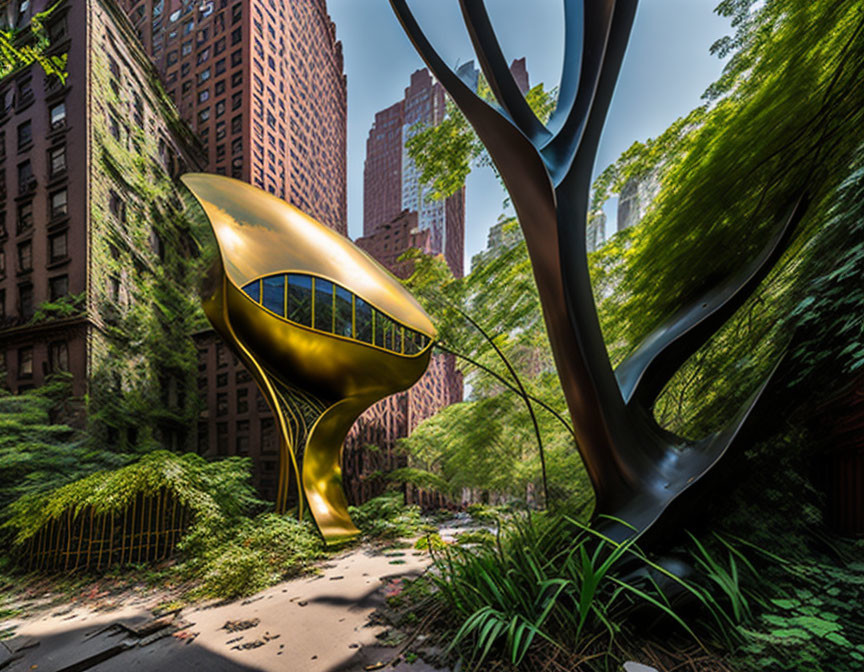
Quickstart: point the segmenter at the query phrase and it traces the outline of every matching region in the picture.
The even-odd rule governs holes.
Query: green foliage
[[[191,598],[211,597],[229,599],[250,595],[276,583],[311,570],[313,563],[325,555],[323,542],[310,522],[272,513],[263,513],[252,519],[243,518],[228,526],[215,520],[206,526],[200,526],[184,539],[181,548],[188,557],[177,569],[179,576],[195,581],[195,586],[190,592]]]
[[[42,387],[13,395],[0,389],[0,523],[6,523],[10,514],[9,505],[20,498],[32,498],[101,469],[122,464],[129,458],[94,448],[82,433],[64,424],[57,424],[54,417],[62,412],[70,391],[70,374],[52,376]]]
[[[458,534],[456,541],[460,546],[479,545],[492,546],[495,542],[495,536],[487,530],[468,530]]]
[[[796,374],[789,382],[799,390],[823,388],[834,379],[859,373],[864,365],[864,322],[860,318],[864,311],[864,286],[860,281],[861,270],[864,266],[864,152],[857,157],[855,168],[838,190],[825,224],[809,246],[804,275],[812,278],[806,288],[807,294],[790,313],[789,322],[796,331],[792,362]]]
[[[359,506],[349,506],[349,512],[353,521],[365,536],[379,539],[388,540],[414,536],[431,528],[422,520],[419,507],[412,505],[405,505],[402,493],[397,491],[390,491]]]
[[[420,170],[420,182],[431,186],[430,198],[443,199],[456,193],[464,184],[473,164],[480,165],[492,165],[485,148],[458,107],[448,97],[444,119],[437,125],[422,126],[411,130],[416,131],[406,142],[406,150]],[[554,108],[557,96],[557,89],[547,92],[541,82],[524,94],[529,105],[541,121],[547,121]],[[481,73],[478,83],[478,94],[492,103],[494,96],[485,78]]]
[[[527,249],[515,220],[504,220],[496,226],[501,243],[475,257],[471,273],[463,278],[454,279],[443,260],[413,252],[403,256],[414,261],[414,271],[405,283],[433,317],[439,332],[439,344],[444,351],[455,353],[468,364],[464,369],[473,397],[464,403],[449,406],[422,424],[401,444],[410,453],[414,469],[441,477],[432,488],[444,492],[457,493],[464,487],[505,494],[521,502],[542,500],[542,463],[530,413],[502,356],[513,368],[532,401],[543,443],[548,487],[552,504],[581,506],[593,496],[565,417],[566,406],[554,368]],[[499,352],[492,347],[487,335],[492,338]],[[479,324],[485,335],[470,320]]]
[[[175,449],[193,449],[194,432],[190,432],[201,410],[197,384],[197,355],[191,335],[207,325],[196,290],[203,264],[192,236],[206,220],[199,206],[170,176],[160,155],[159,137],[134,123],[124,126],[119,140],[108,131],[108,120],[112,109],[127,109],[135,103],[125,89],[111,86],[112,77],[106,55],[95,51],[90,62],[93,85],[104,95],[94,100],[92,161],[95,176],[90,203],[93,265],[100,269],[101,282],[93,282],[87,309],[98,315],[103,327],[92,341],[93,361],[88,402],[88,428],[97,443],[115,450],[148,450],[158,444]],[[142,80],[140,90],[163,121],[181,138],[194,140],[157,81]],[[125,209],[121,217],[110,210],[111,190],[124,195]],[[140,63],[146,78],[150,64]]]
[[[50,38],[44,24],[63,2],[60,0],[46,10],[38,13],[32,17],[29,25],[25,27],[6,27],[0,19],[0,80],[11,73],[37,62],[47,76],[54,76],[65,82],[66,75],[67,54],[47,54],[51,46]],[[6,7],[0,4],[0,10],[5,11]]]
[[[440,551],[446,548],[447,545],[438,533],[429,533],[419,538],[415,543],[414,548],[418,550]]]
[[[60,297],[56,300],[43,302],[38,305],[29,323],[31,326],[52,319],[59,319],[76,316],[82,313],[85,306],[86,298],[86,293],[82,292],[78,294],[70,294]]]
[[[21,545],[51,521],[58,519],[69,511],[75,516],[85,509],[92,509],[95,514],[116,513],[129,508],[138,496],[151,496],[166,490],[181,504],[189,508],[193,516],[193,530],[198,526],[209,527],[237,517],[259,502],[249,482],[249,458],[231,458],[210,463],[198,455],[190,453],[178,455],[162,450],[157,450],[142,457],[136,462],[115,470],[98,472],[49,491],[28,494],[15,501],[9,508],[11,515],[5,526],[16,530],[15,545]]]
[[[448,548],[436,557],[436,572],[431,575],[439,590],[438,597],[446,606],[453,631],[451,649],[457,650],[471,669],[479,669],[490,656],[518,667],[531,652],[545,647],[562,648],[570,655],[588,655],[590,647],[605,639],[609,650],[614,639],[626,631],[625,624],[647,608],[696,638],[695,627],[708,636],[734,638],[736,626],[747,621],[747,614],[731,610],[699,583],[707,577],[698,575],[696,581],[683,581],[641,553],[632,543],[616,544],[568,517],[530,516],[524,520],[516,519],[500,533],[497,543],[474,549]],[[667,594],[671,590],[689,594],[699,609],[699,622],[676,613]],[[735,574],[735,564],[727,566],[702,547],[698,551],[712,569],[707,578],[713,579],[714,573]],[[727,589],[735,604],[748,602],[743,583],[728,582]]]

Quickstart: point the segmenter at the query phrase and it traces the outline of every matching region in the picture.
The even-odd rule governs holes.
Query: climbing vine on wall
[[[191,448],[192,435],[187,429],[195,424],[200,409],[197,392],[197,356],[190,334],[205,324],[195,288],[199,264],[191,234],[197,211],[186,207],[176,182],[166,169],[156,124],[132,113],[134,104],[125,88],[114,83],[108,58],[96,49],[91,62],[91,86],[105,95],[95,103],[91,118],[91,164],[96,175],[91,180],[90,212],[91,232],[91,282],[87,298],[88,310],[100,326],[92,338],[91,381],[88,414],[92,437],[111,450],[145,449],[157,443],[179,450]],[[181,123],[157,81],[152,106],[161,113],[160,122],[171,128]]]

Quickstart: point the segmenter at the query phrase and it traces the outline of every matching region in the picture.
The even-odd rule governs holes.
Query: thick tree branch
[[[472,41],[476,55],[486,78],[496,98],[511,120],[535,145],[541,144],[551,138],[551,134],[533,112],[518,87],[504,57],[487,12],[484,0],[459,0],[465,24]]]

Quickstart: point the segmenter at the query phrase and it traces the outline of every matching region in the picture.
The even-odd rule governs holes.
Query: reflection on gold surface
[[[181,179],[201,203],[212,225],[218,251],[202,294],[204,310],[214,327],[243,361],[269,402],[280,429],[280,475],[276,510],[285,512],[292,473],[298,492],[299,513],[302,517],[304,497],[326,542],[335,543],[359,534],[348,515],[346,498],[342,489],[340,459],[344,438],[356,418],[377,400],[412,386],[428,367],[435,330],[427,314],[395,278],[352,243],[280,199],[241,181],[215,175],[187,174]]]

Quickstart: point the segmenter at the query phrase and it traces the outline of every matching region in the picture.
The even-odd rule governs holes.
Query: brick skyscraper
[[[426,196],[429,189],[419,183],[419,171],[405,150],[405,143],[423,124],[436,125],[443,120],[446,110],[446,100],[443,86],[433,80],[427,69],[423,68],[413,73],[403,99],[377,113],[367,140],[364,170],[364,212],[363,233],[364,239],[372,236],[404,210],[416,211],[418,218],[418,230],[430,232],[430,251],[444,255],[453,274],[459,278],[463,273],[465,209],[465,187],[447,199],[431,201]],[[528,76],[524,58],[512,62],[511,70],[523,94],[528,90]],[[477,83],[478,73],[471,61],[458,68],[457,72],[464,79]],[[381,260],[375,250],[369,250],[372,254]]]
[[[120,0],[182,115],[200,137],[208,151],[208,171],[239,178],[279,196],[343,235],[347,233],[346,187],[346,132],[347,92],[341,43],[336,40],[335,26],[328,16],[325,0],[202,0]]]

